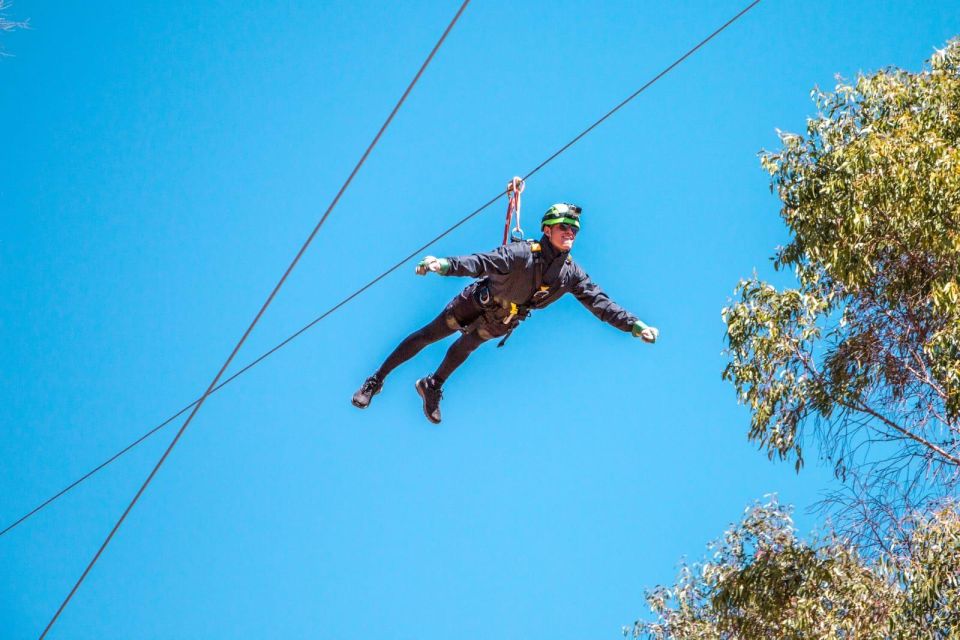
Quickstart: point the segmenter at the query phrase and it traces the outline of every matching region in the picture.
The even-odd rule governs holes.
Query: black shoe
[[[383,382],[376,374],[367,378],[359,390],[353,394],[352,400],[352,404],[358,408],[362,409],[368,407],[374,395],[378,394],[382,388]]]
[[[423,401],[423,409],[425,416],[433,423],[438,425],[441,421],[441,415],[439,405],[440,400],[442,396],[442,391],[440,386],[436,381],[432,375],[416,380],[416,389]]]

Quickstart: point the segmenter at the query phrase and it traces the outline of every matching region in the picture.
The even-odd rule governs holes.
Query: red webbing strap
[[[515,214],[516,216],[516,224],[514,229],[522,240],[523,232],[520,226],[521,194],[526,186],[522,178],[515,177],[508,183],[506,191],[508,195],[508,199],[505,224],[502,244],[506,245],[511,235],[510,225]]]

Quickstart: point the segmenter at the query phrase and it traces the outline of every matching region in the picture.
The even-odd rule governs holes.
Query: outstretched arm
[[[599,319],[625,332],[629,332],[636,337],[641,337],[645,342],[654,343],[660,333],[655,327],[651,327],[640,321],[637,317],[614,302],[609,297],[598,285],[591,280],[587,274],[583,273],[581,278],[573,288],[572,292],[577,299]]]
[[[521,254],[523,247],[519,245],[504,245],[490,252],[472,254],[464,256],[445,258],[436,258],[432,256],[427,256],[417,265],[416,274],[423,275],[429,272],[435,272],[442,275],[465,276],[477,278],[494,273],[504,274],[511,270],[518,260],[523,258]]]

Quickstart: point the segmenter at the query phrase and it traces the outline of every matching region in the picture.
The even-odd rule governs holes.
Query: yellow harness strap
[[[511,302],[509,307],[510,311],[509,315],[503,320],[503,324],[508,324],[518,315],[520,310],[517,304],[513,302]],[[542,252],[542,245],[538,242],[532,241],[528,241],[531,251],[536,254]],[[541,285],[539,288],[539,292],[544,292],[549,291],[549,287]]]

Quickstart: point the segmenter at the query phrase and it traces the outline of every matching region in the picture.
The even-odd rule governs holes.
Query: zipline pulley
[[[521,195],[525,187],[524,179],[515,176],[507,185],[506,191],[508,199],[505,225],[503,236],[503,245],[507,244],[508,240],[512,242],[524,240],[524,233],[520,225],[521,205]],[[516,222],[512,230],[510,227],[515,214]]]

